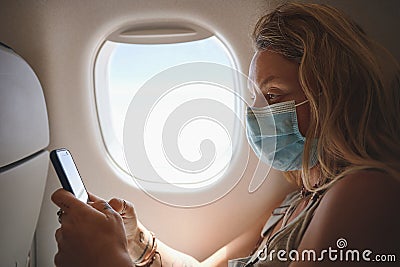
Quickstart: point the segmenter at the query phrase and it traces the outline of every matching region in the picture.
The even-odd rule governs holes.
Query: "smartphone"
[[[51,151],[50,156],[51,161],[55,170],[64,189],[70,192],[76,196],[80,200],[85,203],[88,203],[89,197],[86,189],[76,166],[73,160],[71,153],[67,149],[63,148],[62,149],[58,149]]]

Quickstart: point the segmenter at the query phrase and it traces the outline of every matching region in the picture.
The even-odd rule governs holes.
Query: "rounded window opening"
[[[220,180],[229,166],[235,146],[235,139],[232,135],[238,126],[236,122],[239,103],[235,93],[213,83],[213,77],[210,77],[210,82],[186,83],[170,88],[166,88],[162,95],[153,96],[146,86],[159,75],[178,66],[196,63],[212,63],[232,69],[236,69],[233,58],[224,44],[215,36],[209,33],[201,37],[195,35],[191,40],[187,30],[175,30],[168,34],[168,28],[158,32],[153,26],[149,30],[121,30],[117,38],[111,37],[105,41],[98,54],[95,64],[95,82],[96,102],[101,132],[106,149],[116,166],[136,179],[153,183],[168,183],[181,188],[194,189],[210,185]],[[151,105],[151,113],[138,108],[135,112],[147,120],[141,137],[147,151],[140,157],[148,157],[154,172],[164,179],[153,181],[150,173],[137,173],[131,169],[125,158],[124,149],[124,129],[135,127],[135,119],[127,120],[128,111],[135,101],[134,106]],[[167,151],[171,145],[164,145],[163,132],[171,114],[184,105],[192,109],[203,109],[209,111],[214,107],[206,103],[218,103],[231,112],[222,122],[209,117],[197,115],[176,126],[173,152]],[[197,169],[182,171],[182,167],[167,156],[178,152],[179,157],[190,164],[201,161],[203,156],[209,160]],[[238,78],[233,70],[225,77],[232,84],[236,84]],[[209,76],[214,76],[211,70]],[[186,103],[192,101],[191,105]],[[180,38],[180,33],[184,38]]]

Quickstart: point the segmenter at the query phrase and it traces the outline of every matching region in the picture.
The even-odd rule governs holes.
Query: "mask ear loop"
[[[308,99],[304,100],[303,102],[296,104],[295,103],[295,107],[297,107],[306,103],[306,102],[310,102],[309,101]]]

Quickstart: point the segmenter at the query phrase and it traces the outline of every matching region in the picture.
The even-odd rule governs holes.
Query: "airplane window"
[[[236,69],[231,55],[225,45],[215,35],[199,40],[175,43],[159,44],[138,44],[110,41],[106,41],[101,48],[97,57],[95,65],[95,79],[96,97],[98,116],[102,135],[105,146],[111,158],[117,166],[128,174],[130,173],[124,157],[124,127],[135,127],[135,120],[127,120],[127,115],[130,105],[140,105],[147,101],[152,103],[152,114],[137,114],[146,118],[146,127],[143,138],[146,145],[147,156],[155,170],[161,177],[168,177],[166,182],[190,188],[195,188],[212,183],[219,179],[228,165],[232,155],[233,144],[229,133],[233,132],[235,125],[234,112],[224,120],[223,125],[214,119],[194,117],[178,126],[176,147],[181,157],[190,162],[194,162],[203,156],[203,149],[211,148],[203,140],[211,140],[213,144],[212,149],[215,156],[210,160],[212,164],[208,171],[210,175],[195,175],[189,172],[177,172],[178,166],[171,161],[165,160],[167,147],[162,140],[162,133],[166,128],[164,124],[174,112],[189,102],[203,99],[213,100],[234,111],[237,100],[234,94],[212,83],[192,83],[182,84],[172,90],[166,87],[164,96],[159,98],[152,96],[150,92],[146,95],[148,89],[146,85],[160,74],[172,68],[190,63],[214,63]],[[230,78],[233,84],[236,77],[233,71]],[[213,109],[206,103],[203,109]],[[140,96],[144,99],[134,99]],[[138,177],[143,180],[148,177]]]

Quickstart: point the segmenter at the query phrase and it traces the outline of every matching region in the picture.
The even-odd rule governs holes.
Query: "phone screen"
[[[60,150],[56,152],[61,165],[62,170],[63,169],[66,176],[68,180],[74,195],[79,199],[84,202],[87,203],[88,199],[88,195],[75,164],[69,151],[67,150]]]

